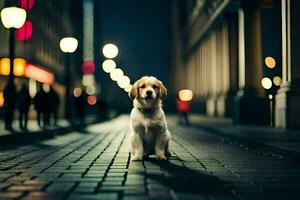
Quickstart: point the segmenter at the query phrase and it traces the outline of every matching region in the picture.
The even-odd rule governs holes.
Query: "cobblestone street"
[[[171,120],[169,124],[172,135],[172,141],[170,145],[172,156],[166,161],[157,161],[153,158],[142,162],[130,162],[128,128],[128,116],[122,116],[111,121],[90,126],[83,131],[74,132],[63,135],[59,135],[51,139],[24,145],[5,145],[0,148],[0,200],[11,199],[103,199],[208,199],[299,199],[300,183],[300,165],[299,161],[283,159],[266,155],[262,152],[253,151],[235,144],[225,142],[202,131],[188,127],[179,127]]]

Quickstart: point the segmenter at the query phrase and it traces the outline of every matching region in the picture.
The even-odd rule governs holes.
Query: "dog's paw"
[[[156,155],[156,159],[159,160],[166,160],[166,157],[163,155]]]
[[[131,161],[141,161],[143,159],[142,156],[138,156],[136,155],[131,157]]]

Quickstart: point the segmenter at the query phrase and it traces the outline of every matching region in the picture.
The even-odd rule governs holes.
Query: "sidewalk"
[[[55,134],[65,132],[71,129],[71,127],[70,123],[66,120],[62,119],[58,120],[57,125],[46,126],[44,129],[39,127],[36,120],[29,120],[28,123],[28,130],[26,131],[20,129],[19,126],[19,121],[14,119],[12,127],[13,125],[13,132],[12,132],[5,130],[4,126],[4,122],[1,118],[0,123],[0,144],[6,144],[25,143],[29,141],[34,141],[47,138],[53,137]]]
[[[167,116],[169,129],[172,134],[170,145],[171,156],[165,161],[157,161],[153,155],[142,161],[131,162],[130,145],[129,115],[123,115],[108,121],[88,126],[84,129],[73,131],[31,144],[19,145],[0,145],[0,199],[17,200],[47,199],[76,200],[95,200],[99,199],[112,200],[152,200],[156,199],[173,200],[248,200],[259,199],[286,200],[299,199],[300,171],[300,162],[252,152],[232,143],[223,142],[213,135],[192,126],[186,127],[177,125],[175,115]]]
[[[188,117],[192,125],[192,126],[205,131],[216,136],[217,137],[226,138],[241,146],[246,145],[245,148],[250,148],[252,147],[256,149],[259,148],[263,149],[265,153],[266,152],[277,154],[280,156],[286,156],[291,157],[294,159],[300,159],[300,131],[280,129],[281,128],[268,127],[249,125],[241,125],[233,124],[231,119],[218,118],[214,118],[201,115],[192,114]]]

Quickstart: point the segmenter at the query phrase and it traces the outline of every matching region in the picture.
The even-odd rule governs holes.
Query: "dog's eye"
[[[156,85],[151,86],[154,88],[152,89],[157,89],[159,87]]]
[[[145,84],[144,83],[141,87],[141,88],[145,88]]]

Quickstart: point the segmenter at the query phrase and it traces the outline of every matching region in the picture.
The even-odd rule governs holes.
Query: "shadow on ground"
[[[148,174],[147,177],[160,183],[172,189],[175,193],[194,194],[201,194],[206,195],[211,194],[228,195],[232,194],[229,189],[223,186],[228,184],[228,183],[220,180],[215,177],[204,170],[193,170],[188,168],[184,166],[180,166],[172,163],[169,161],[158,161],[155,159],[149,159],[148,161],[154,164],[159,166],[164,173],[164,175]]]

